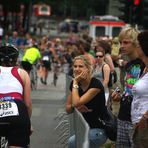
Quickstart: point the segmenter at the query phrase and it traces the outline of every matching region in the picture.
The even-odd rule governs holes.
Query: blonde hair
[[[73,61],[73,63],[77,60],[81,60],[85,63],[84,64],[88,69],[90,73],[88,74],[92,75],[93,71],[93,66],[90,60],[87,56],[83,55],[78,55],[80,56],[76,56]]]
[[[135,28],[131,27],[127,27],[123,29],[122,29],[120,33],[119,34],[119,41],[121,41],[126,38],[131,39],[131,42],[135,45],[137,45],[138,44],[137,37],[139,33],[139,31]]]

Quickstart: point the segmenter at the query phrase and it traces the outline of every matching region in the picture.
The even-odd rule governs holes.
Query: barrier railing
[[[74,128],[76,139],[76,148],[89,148],[89,130],[90,130],[89,126],[85,120],[80,112],[76,109],[74,111],[74,117],[73,115],[74,119],[73,117],[74,123]]]
[[[70,137],[71,136],[75,134],[76,138],[76,148],[89,148],[89,130],[90,130],[89,126],[85,120],[80,112],[75,108],[73,113],[68,115],[66,112],[59,113],[55,118],[55,120],[58,120],[59,122],[55,129],[57,132],[58,137],[57,142],[61,144],[63,144],[63,148],[67,148],[68,146],[68,140]],[[67,99],[67,93],[68,95],[70,83],[72,79],[70,76],[66,76],[66,97]]]

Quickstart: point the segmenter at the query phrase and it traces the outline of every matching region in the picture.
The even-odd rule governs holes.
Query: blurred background
[[[132,25],[137,25],[141,29],[148,29],[148,0],[129,0],[131,1],[125,0],[0,0],[0,26],[4,29],[5,33],[11,32],[12,30],[16,30],[23,33],[29,32],[33,34],[39,34],[43,33],[44,34],[50,31],[51,34],[56,34],[60,32],[65,32],[69,31],[67,26],[70,22],[71,26],[73,32],[77,32],[81,30],[81,31],[88,28],[88,22],[91,16],[97,15],[101,16],[102,15],[112,15],[118,17],[126,23]]]

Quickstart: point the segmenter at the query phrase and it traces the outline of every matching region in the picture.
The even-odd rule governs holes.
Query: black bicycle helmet
[[[19,53],[18,49],[14,46],[12,45],[4,45],[6,46],[1,46],[0,49],[0,65],[4,64],[5,65],[10,66],[16,63]]]

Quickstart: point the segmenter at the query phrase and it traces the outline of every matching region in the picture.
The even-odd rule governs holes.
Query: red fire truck
[[[122,28],[126,26],[125,22],[122,21],[117,17],[109,15],[104,15],[106,16],[92,16],[89,22],[89,27],[90,25],[89,31],[89,35],[94,38],[98,37],[99,36],[106,36],[113,37],[118,36],[118,35]]]

